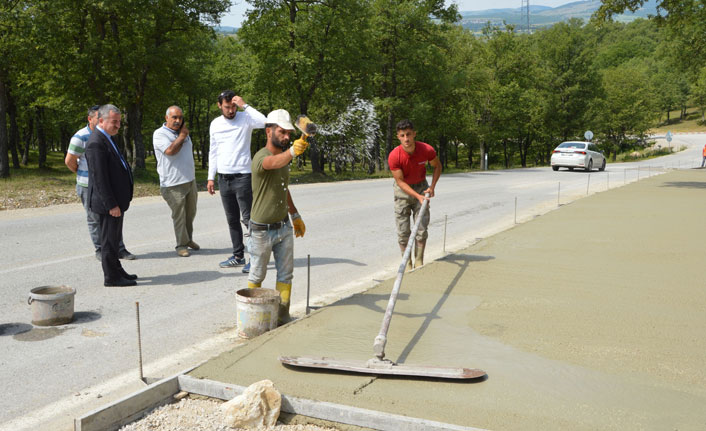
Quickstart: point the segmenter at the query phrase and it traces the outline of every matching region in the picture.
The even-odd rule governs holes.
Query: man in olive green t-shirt
[[[267,138],[266,146],[256,153],[252,161],[252,180],[253,200],[251,211],[248,246],[251,266],[248,281],[248,287],[253,288],[261,287],[262,282],[265,278],[270,255],[274,255],[275,265],[277,273],[276,289],[280,294],[279,325],[290,321],[289,310],[293,273],[293,230],[297,237],[303,236],[305,232],[305,225],[294,204],[289,191],[289,163],[304,152],[308,145],[304,140],[298,139],[289,148],[290,134],[294,129],[287,111],[279,109],[268,114],[265,127]],[[291,214],[291,225],[289,220]]]

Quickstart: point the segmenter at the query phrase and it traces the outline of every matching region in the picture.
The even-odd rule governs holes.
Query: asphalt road
[[[139,300],[144,374],[149,378],[164,377],[178,372],[235,345],[235,291],[246,287],[247,276],[239,271],[217,267],[230,253],[227,225],[219,197],[200,193],[194,238],[203,248],[188,258],[176,257],[169,209],[161,197],[136,199],[126,214],[124,230],[125,244],[139,259],[123,263],[128,272],[140,275],[137,288],[104,288],[100,263],[94,258],[82,207],[76,204],[37,209],[0,212],[0,291],[3,311],[0,323],[0,378],[6,391],[0,402],[0,430],[71,429],[73,418],[144,386],[139,377],[135,303]],[[637,163],[609,164],[606,172],[558,171],[540,168],[443,175],[431,204],[430,238],[427,247],[427,260],[442,256],[445,251],[457,250],[485,237],[585,196],[657,174],[663,170],[699,167],[706,135],[676,135],[671,144],[689,148],[674,155]],[[307,286],[307,256],[310,256],[311,304],[319,305],[368,287],[395,274],[400,262],[392,214],[392,179],[290,186],[293,198],[307,226],[306,237],[295,239],[295,274],[292,300],[294,315],[303,313]],[[76,288],[75,319],[71,324],[54,327],[33,327],[27,298],[32,287],[64,284]],[[275,287],[273,263],[262,287]]]

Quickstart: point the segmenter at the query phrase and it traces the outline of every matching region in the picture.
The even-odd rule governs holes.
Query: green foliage
[[[479,37],[460,27],[457,7],[440,0],[249,0],[248,19],[236,34],[216,34],[209,25],[217,22],[230,3],[226,0],[129,0],[111,3],[82,0],[11,0],[0,3],[0,177],[16,172],[24,159],[35,157],[40,167],[49,164],[51,151],[65,151],[70,136],[84,124],[86,107],[109,102],[124,110],[120,141],[141,178],[152,181],[151,135],[162,124],[167,106],[181,105],[194,143],[196,160],[202,170],[208,166],[209,124],[220,113],[216,104],[217,93],[230,88],[263,113],[285,107],[293,115],[306,114],[332,132],[318,135],[295,172],[310,168],[313,176],[383,172],[388,152],[397,145],[394,126],[403,117],[414,121],[419,139],[434,145],[445,169],[478,167],[485,154],[496,167],[545,165],[553,148],[559,141],[580,138],[590,128],[614,157],[630,148],[629,136],[638,136],[667,119],[685,118],[689,102],[700,107],[702,120],[706,109],[706,73],[702,64],[706,48],[704,0],[684,2],[660,0],[663,16],[653,20],[637,20],[629,24],[611,23],[611,14],[641,6],[642,0],[606,0],[592,23],[574,19],[530,34],[487,26]],[[253,134],[253,151],[265,144],[263,133]]]
[[[693,100],[699,109],[701,114],[701,119],[702,123],[706,125],[706,66],[702,67],[699,73],[698,78],[693,88]]]

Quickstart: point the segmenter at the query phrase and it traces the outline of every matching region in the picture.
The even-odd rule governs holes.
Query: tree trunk
[[[43,119],[44,115],[44,107],[37,107],[36,111],[38,150],[39,155],[38,164],[38,168],[44,168],[46,164],[47,148],[45,128]]]
[[[388,157],[393,148],[393,141],[395,133],[393,113],[390,111],[387,117],[386,133],[385,146],[385,154],[384,161],[385,169],[389,171]]]
[[[370,175],[376,171],[376,165],[380,171],[382,168],[381,164],[382,162],[380,156],[380,147],[377,138],[374,143],[370,149],[370,155],[367,172]]]
[[[503,139],[502,144],[503,148],[504,164],[505,168],[508,169],[509,167],[509,161],[507,147],[508,147],[506,139]]]
[[[458,153],[459,143],[457,142],[456,141],[454,150],[455,168],[458,168],[459,166],[458,157]]]
[[[113,138],[117,144],[118,140],[122,140],[122,145],[119,145],[118,149],[123,155],[127,163],[128,163],[134,168],[132,161],[132,146],[129,132],[124,132],[120,134],[120,138],[116,137],[119,135],[117,135]]]
[[[8,178],[10,175],[8,152],[8,145],[9,147],[7,128],[6,120],[7,106],[6,87],[5,82],[0,75],[0,178]]]
[[[192,157],[195,151],[198,161],[201,157],[198,148],[198,133],[195,134],[193,133],[198,131],[198,127],[195,127],[194,118],[197,118],[196,107],[196,100],[192,96],[188,96],[187,107],[189,114],[189,118],[188,125],[190,132],[190,136],[192,139]]]
[[[486,170],[487,166],[485,165],[486,155],[486,149],[485,142],[481,141],[479,145],[479,149],[480,153],[479,158],[480,156],[480,169],[482,170]]]
[[[521,165],[523,168],[526,167],[526,154],[524,149],[525,147],[524,139],[520,137],[519,141],[519,145],[518,148],[520,153]]]
[[[20,162],[18,149],[20,144],[19,131],[17,120],[17,113],[16,104],[12,95],[8,90],[7,93],[7,107],[10,121],[9,130],[9,149],[11,153],[13,168],[20,169]]]
[[[25,134],[25,145],[23,149],[23,154],[21,163],[24,167],[28,165],[29,156],[30,144],[33,139],[34,124],[34,120],[33,116],[29,116],[28,123]]]
[[[145,169],[145,150],[142,133],[141,132],[142,128],[143,116],[141,101],[131,103],[128,109],[128,124],[127,133],[133,144],[134,152],[129,151],[133,149],[126,146],[126,150],[128,153],[128,158],[132,160],[132,166],[141,169]]]
[[[209,129],[205,125],[210,125],[209,110],[205,108],[205,113],[204,126],[201,135],[201,147],[203,155],[201,165],[202,169],[208,169],[209,158],[210,144],[210,140]],[[208,107],[208,101],[206,101],[206,107]]]
[[[445,135],[441,135],[439,139],[439,155],[441,164],[444,169],[448,169],[448,160],[447,151],[448,143],[448,139]]]
[[[68,146],[70,140],[72,135],[71,135],[67,125],[66,124],[62,122],[60,126],[60,137],[61,135],[60,144],[61,150],[64,155],[66,155],[67,154]]]
[[[312,141],[309,146],[310,156],[311,159],[312,173],[323,173],[324,161],[323,153],[320,150],[315,142],[316,141]]]

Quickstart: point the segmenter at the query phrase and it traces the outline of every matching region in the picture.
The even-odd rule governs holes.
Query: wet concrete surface
[[[341,300],[305,318],[265,334],[211,360],[189,373],[193,376],[246,386],[261,379],[271,379],[283,394],[467,426],[498,430],[541,429],[545,430],[706,429],[706,374],[702,366],[706,349],[706,291],[703,280],[706,203],[706,169],[672,172],[582,199],[429,264],[405,276],[388,337],[386,357],[402,363],[482,368],[489,377],[466,382],[372,376],[286,368],[277,361],[279,355],[325,356],[333,358],[367,360],[373,356],[372,348],[394,280],[388,280],[363,293]]]

